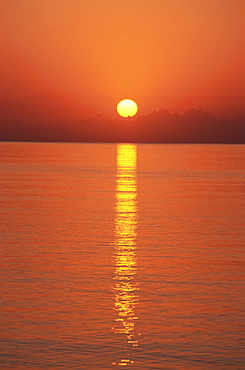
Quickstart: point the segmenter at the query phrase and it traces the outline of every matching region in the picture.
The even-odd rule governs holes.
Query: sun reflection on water
[[[115,321],[114,333],[122,334],[126,334],[127,348],[126,358],[121,358],[118,362],[113,364],[126,366],[134,361],[130,358],[129,349],[138,346],[138,340],[135,331],[135,323],[138,318],[135,313],[135,308],[138,301],[138,283],[136,280],[137,265],[136,246],[137,224],[137,179],[136,174],[137,156],[136,145],[130,144],[118,144],[117,149],[117,179],[116,202],[115,231],[115,248],[116,252],[115,263],[115,309],[117,312],[117,317]]]

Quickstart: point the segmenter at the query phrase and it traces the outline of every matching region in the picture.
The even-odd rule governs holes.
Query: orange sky
[[[243,23],[244,18],[245,2],[240,0],[0,0],[0,99],[4,118],[13,117],[48,119],[77,119],[94,116],[98,112],[111,119],[116,116],[116,105],[122,98],[132,98],[139,104],[140,114],[145,114],[164,108],[174,111],[183,111],[200,106],[205,110],[223,116],[243,112],[245,107],[244,94],[245,83],[243,42],[245,34]]]

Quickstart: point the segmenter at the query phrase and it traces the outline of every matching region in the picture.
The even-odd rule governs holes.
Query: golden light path
[[[137,156],[136,145],[130,144],[118,144],[117,149],[117,179],[116,202],[115,229],[115,249],[116,253],[115,264],[115,309],[117,312],[117,317],[115,321],[114,333],[122,334],[126,334],[127,347],[124,358],[120,358],[119,362],[114,362],[115,365],[127,365],[134,362],[130,357],[130,349],[138,346],[138,342],[135,330],[135,323],[138,318],[135,313],[135,308],[138,301],[138,284],[136,280],[137,261],[136,250],[137,220],[137,181],[136,172]]]

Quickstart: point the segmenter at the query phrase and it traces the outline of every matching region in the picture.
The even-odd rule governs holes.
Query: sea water
[[[245,176],[245,145],[163,145],[51,143],[0,143],[0,294],[1,298],[0,369],[114,369],[124,367],[132,369],[244,369],[244,305]]]

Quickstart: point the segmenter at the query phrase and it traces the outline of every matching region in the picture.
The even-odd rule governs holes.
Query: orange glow
[[[59,118],[64,114],[72,119],[92,116],[99,112],[109,118],[116,117],[115,106],[118,101],[118,96],[134,96],[144,115],[162,108],[181,111],[201,106],[212,113],[221,112],[236,113],[244,110],[243,90],[244,84],[243,75],[244,57],[242,53],[244,36],[244,1],[225,0],[221,1],[197,0],[152,0],[125,0],[109,1],[101,0],[85,1],[17,1],[1,0],[0,62],[0,99],[2,99],[6,118],[13,113],[13,105],[17,104],[17,114],[25,119],[26,108],[31,109],[34,118],[47,111],[45,118]]]

